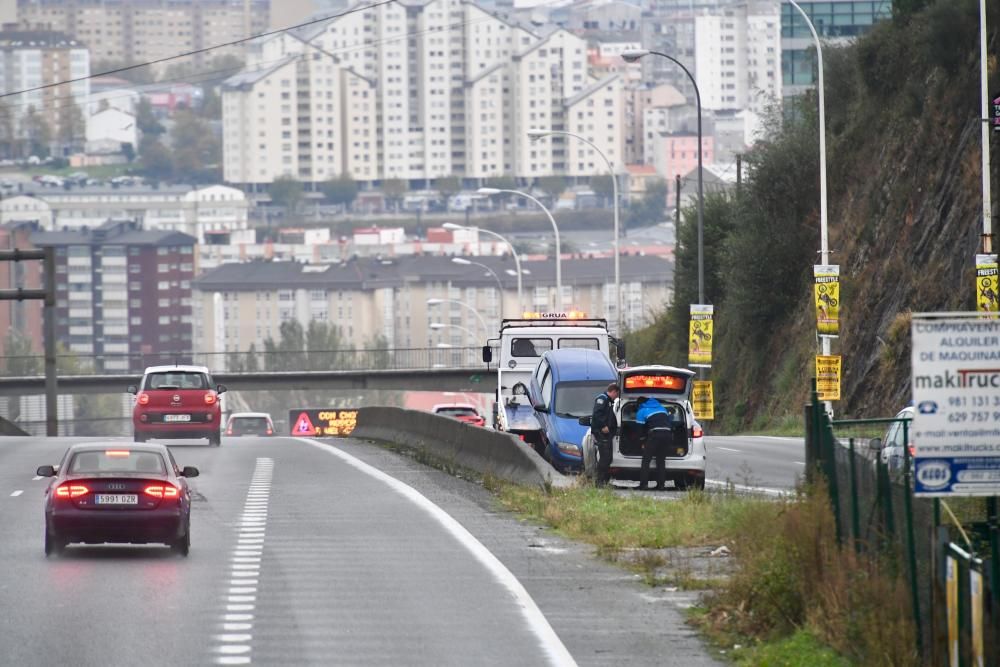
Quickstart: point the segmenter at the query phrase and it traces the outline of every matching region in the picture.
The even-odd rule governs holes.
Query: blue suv
[[[581,471],[583,467],[582,444],[589,427],[580,424],[580,417],[590,417],[596,397],[605,390],[610,383],[617,381],[617,369],[604,352],[592,349],[557,349],[544,353],[532,377],[529,389],[529,399],[539,423],[539,448],[544,457],[560,472]]]

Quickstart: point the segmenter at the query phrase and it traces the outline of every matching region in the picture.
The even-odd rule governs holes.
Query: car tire
[[[66,545],[46,527],[44,539],[44,552],[46,556],[61,555]]]
[[[173,552],[183,557],[187,557],[189,555],[190,545],[190,524],[188,524],[186,528],[184,536],[171,543],[170,547]]]
[[[221,432],[217,431],[210,434],[208,438],[210,446],[217,446],[221,445]]]
[[[704,491],[705,487],[705,477],[701,476],[692,475],[689,479],[687,484],[688,488],[693,490]]]

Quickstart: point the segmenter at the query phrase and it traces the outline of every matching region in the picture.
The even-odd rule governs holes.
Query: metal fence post
[[[58,398],[56,348],[56,285],[55,248],[50,246],[44,249],[44,287],[45,291],[44,302],[44,334],[46,413],[46,436],[51,437],[58,437]]]
[[[998,518],[998,506],[997,497],[986,498],[986,503],[990,550],[990,575],[989,579],[991,607],[990,609],[994,632],[993,650],[996,658],[1000,650],[998,646],[1000,639],[1000,518]]]
[[[824,408],[819,406],[819,418],[821,426],[821,445],[823,453],[823,457],[826,461],[825,470],[827,478],[828,491],[834,515],[836,537],[838,545],[843,545],[843,533],[840,509],[839,486],[837,476],[836,447],[832,424]]]
[[[913,520],[911,481],[912,476],[911,459],[909,450],[908,421],[903,421],[902,426],[903,430],[904,456],[904,511],[906,524],[908,555],[908,564],[912,603],[912,609],[917,637],[917,644],[920,650],[920,655],[923,655],[923,644],[920,609],[918,591],[916,553]]]
[[[856,553],[860,553],[860,521],[858,505],[858,496],[856,475],[855,440],[853,437],[849,439],[850,480],[851,500],[851,517],[852,539],[854,543],[854,548]]]

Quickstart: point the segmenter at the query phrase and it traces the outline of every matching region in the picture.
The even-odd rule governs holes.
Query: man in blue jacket
[[[648,488],[649,471],[651,460],[655,455],[657,467],[657,490],[665,490],[666,472],[665,460],[668,447],[672,442],[674,420],[670,412],[656,399],[651,397],[647,398],[639,397],[639,407],[636,414],[636,423],[645,426],[645,435],[640,473],[639,489],[644,490]]]

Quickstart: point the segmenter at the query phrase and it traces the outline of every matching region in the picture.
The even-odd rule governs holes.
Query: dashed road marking
[[[16,490],[10,494],[12,498],[13,497],[16,497],[21,495],[22,493],[23,495],[23,490]]]
[[[229,587],[224,596],[224,610],[220,619],[219,628],[222,632],[214,637],[216,644],[213,651],[216,655],[214,663],[224,665],[243,665],[252,663],[253,622],[256,605],[270,490],[273,473],[273,460],[269,458],[258,458],[242,514],[238,518],[239,534],[230,559]]]
[[[32,478],[32,481],[37,481],[43,479],[43,477],[37,475]]]
[[[726,451],[738,453],[742,451],[743,450],[734,449],[725,447],[717,446],[716,446],[712,448],[714,449]]]

